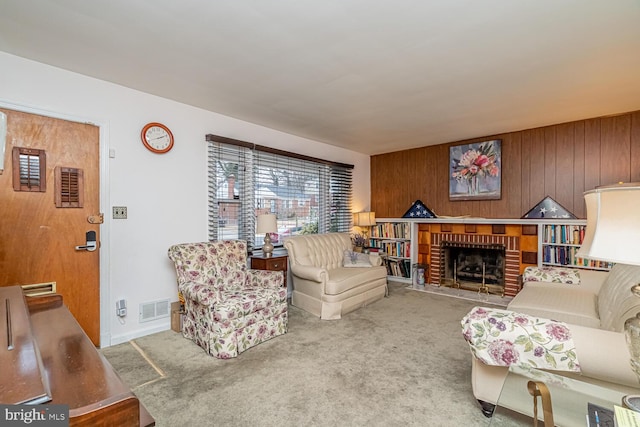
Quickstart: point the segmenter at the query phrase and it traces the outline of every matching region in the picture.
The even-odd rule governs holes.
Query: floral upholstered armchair
[[[182,332],[183,336],[192,340],[209,354],[222,359],[231,358],[253,346],[287,332],[288,313],[287,308],[287,290],[283,286],[284,281],[283,272],[279,271],[253,270],[247,268],[247,243],[238,239],[225,241],[177,244],[170,247],[167,254],[175,264],[179,292],[184,300],[185,314]]]

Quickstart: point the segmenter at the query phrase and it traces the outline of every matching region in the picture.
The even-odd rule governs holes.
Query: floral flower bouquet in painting
[[[450,147],[450,198],[462,200],[485,199],[500,199],[501,140],[493,140],[482,142]]]

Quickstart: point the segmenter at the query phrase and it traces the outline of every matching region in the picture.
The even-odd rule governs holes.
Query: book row
[[[579,249],[578,247],[568,246],[559,246],[555,247],[549,246],[543,246],[543,262],[551,264],[593,268],[604,269],[609,269],[614,265],[612,263],[581,258],[576,255]]]
[[[583,243],[586,227],[585,225],[545,225],[543,231],[544,233],[543,238],[545,243],[553,243],[574,244],[578,245]]]
[[[392,276],[407,278],[411,277],[411,260],[406,260],[388,259],[388,258],[384,260],[387,270],[387,275]]]
[[[411,225],[408,223],[381,223],[371,227],[370,234],[371,238],[382,238],[405,239],[410,239],[411,233]]]
[[[375,240],[371,242],[371,247],[376,248],[383,252],[388,256],[397,257],[401,257],[410,258],[411,254],[411,245],[409,241],[383,241]]]

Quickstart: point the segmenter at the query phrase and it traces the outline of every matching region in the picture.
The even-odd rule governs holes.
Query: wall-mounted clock
[[[170,151],[174,144],[174,138],[172,133],[169,128],[160,123],[154,122],[144,126],[141,132],[141,138],[143,143],[146,148],[155,153],[161,154]]]

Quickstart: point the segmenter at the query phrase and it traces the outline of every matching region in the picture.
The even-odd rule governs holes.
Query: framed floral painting
[[[501,140],[492,140],[455,146],[450,146],[449,183],[449,197],[450,201],[465,200],[496,200],[501,198]]]

